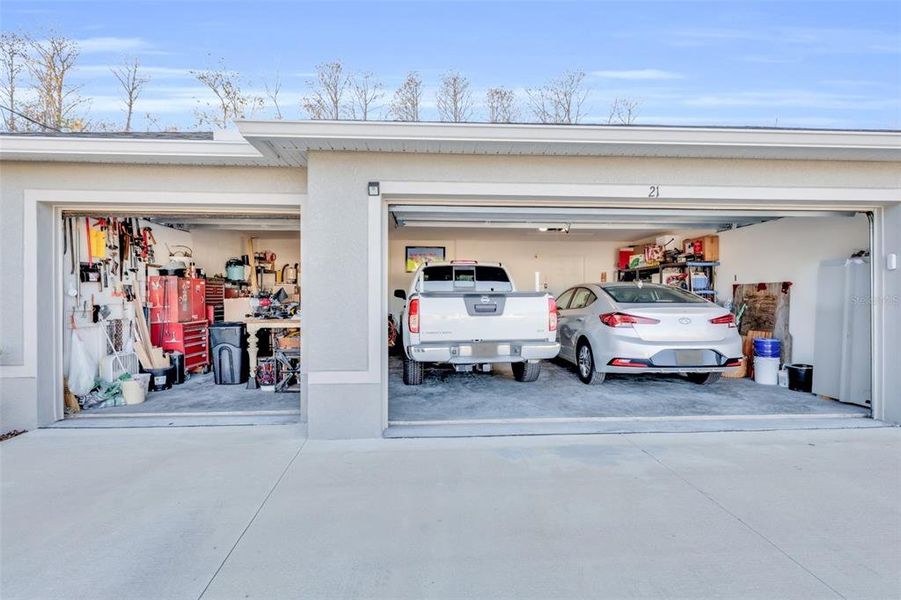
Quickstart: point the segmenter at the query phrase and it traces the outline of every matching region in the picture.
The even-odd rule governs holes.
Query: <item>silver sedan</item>
[[[576,365],[580,380],[588,384],[602,383],[607,373],[684,373],[695,383],[708,384],[717,381],[725,369],[741,365],[742,344],[733,315],[725,309],[696,295],[676,287],[657,284],[623,283],[582,284],[566,290],[557,298],[558,318],[558,340],[561,345],[560,357]]]

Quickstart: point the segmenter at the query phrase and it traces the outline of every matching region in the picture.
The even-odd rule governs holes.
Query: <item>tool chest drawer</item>
[[[207,367],[209,363],[208,340],[208,323],[204,321],[191,321],[178,323],[159,323],[151,324],[151,339],[154,345],[162,347],[166,351],[175,351],[182,352],[185,356],[185,370],[193,370]]]

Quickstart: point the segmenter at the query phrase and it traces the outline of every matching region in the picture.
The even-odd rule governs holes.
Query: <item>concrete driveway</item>
[[[755,432],[320,442],[307,442],[296,425],[116,430],[40,430],[0,444],[2,474],[0,598],[13,599],[438,598],[898,598],[901,591],[901,428]]]

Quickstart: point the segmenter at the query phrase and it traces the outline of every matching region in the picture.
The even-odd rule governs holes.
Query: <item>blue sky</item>
[[[160,126],[192,127],[194,109],[203,92],[187,71],[214,65],[220,57],[258,90],[278,72],[283,84],[280,100],[288,118],[303,118],[298,101],[316,64],[339,58],[349,69],[374,71],[390,92],[410,69],[419,71],[425,81],[425,119],[435,119],[434,92],[441,74],[453,68],[470,77],[478,100],[488,87],[502,85],[519,90],[523,113],[527,114],[524,89],[537,86],[567,69],[585,70],[590,91],[584,122],[605,122],[612,98],[629,96],[641,100],[638,124],[691,124],[901,129],[901,2],[454,2],[183,2],[55,2],[3,0],[0,6],[0,28],[36,34],[51,27],[80,41],[82,50],[77,79],[91,100],[90,118],[116,121],[122,119],[110,66],[136,56],[152,78],[137,108],[137,128],[148,127],[143,113],[153,113]],[[256,116],[271,116],[269,106]]]

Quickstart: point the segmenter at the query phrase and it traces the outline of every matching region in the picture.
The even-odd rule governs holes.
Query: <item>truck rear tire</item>
[[[404,357],[403,370],[403,380],[406,385],[418,385],[422,384],[424,375],[424,364]]]
[[[537,380],[540,374],[541,366],[540,362],[519,362],[511,364],[515,380],[519,382],[533,382]]]

